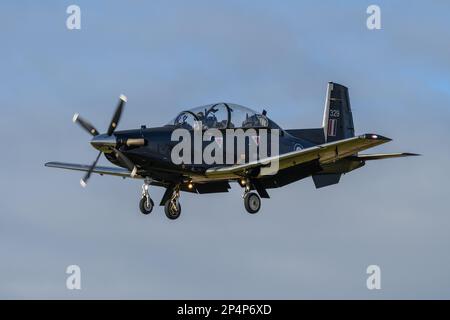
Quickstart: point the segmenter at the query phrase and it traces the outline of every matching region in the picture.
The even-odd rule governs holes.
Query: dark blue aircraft
[[[245,107],[228,103],[219,103],[183,111],[167,125],[150,129],[143,126],[139,129],[120,131],[116,130],[126,99],[122,95],[106,134],[100,134],[94,126],[77,114],[72,119],[93,136],[90,144],[100,152],[92,165],[86,165],[56,162],[48,162],[45,166],[87,172],[81,183],[84,187],[92,173],[129,177],[143,179],[142,196],[139,204],[142,214],[149,214],[155,205],[148,192],[150,185],[165,187],[166,191],[160,203],[169,219],[176,219],[180,216],[181,208],[179,201],[180,191],[204,194],[211,193],[228,192],[231,182],[237,182],[244,190],[243,198],[246,210],[253,214],[259,211],[261,204],[261,198],[269,198],[268,189],[281,187],[307,177],[311,176],[317,189],[338,183],[341,175],[364,166],[366,161],[417,155],[410,153],[359,154],[359,152],[390,141],[390,139],[377,134],[363,134],[355,137],[352,114],[347,87],[334,83],[328,84],[322,128],[284,130],[267,117],[266,111],[259,113]],[[172,141],[172,135],[176,129],[186,129],[194,138],[195,132],[205,133],[212,129],[224,135],[220,138],[216,135],[209,141],[201,140],[201,146],[193,144],[190,151],[202,153],[213,142],[223,150],[223,159],[219,163],[194,162],[186,161],[179,163],[174,163],[172,151],[180,141]],[[266,157],[249,158],[250,143],[258,143],[263,132],[278,132],[278,153],[268,149]],[[236,154],[236,145],[227,150],[227,131],[253,129],[253,135],[245,139],[245,154]],[[102,154],[117,167],[109,167],[97,166],[97,162]],[[276,161],[278,171],[267,173],[266,169]],[[225,162],[225,158],[233,160]]]

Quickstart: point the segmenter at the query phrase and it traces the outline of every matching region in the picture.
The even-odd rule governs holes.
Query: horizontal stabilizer
[[[420,156],[420,154],[410,153],[382,153],[378,154],[360,154],[352,157],[354,158],[365,161],[372,160],[378,160],[391,158],[395,158],[411,156]]]

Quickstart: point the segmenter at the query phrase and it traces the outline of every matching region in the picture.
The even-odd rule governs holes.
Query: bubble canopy
[[[203,129],[218,128],[216,129],[237,128],[279,128],[275,123],[269,120],[266,116],[246,107],[240,105],[229,103],[217,103],[186,110],[181,112],[171,121],[167,125],[182,127],[189,129],[195,128],[197,122],[202,122]]]

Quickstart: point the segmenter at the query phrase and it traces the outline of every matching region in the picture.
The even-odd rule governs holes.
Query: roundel
[[[303,146],[300,144],[296,143],[294,146],[294,151],[298,151],[303,149]]]

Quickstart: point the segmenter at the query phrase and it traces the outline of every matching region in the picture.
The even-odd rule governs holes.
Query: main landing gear
[[[260,210],[261,206],[261,200],[258,194],[254,192],[250,192],[251,188],[250,187],[250,183],[249,181],[245,181],[245,187],[243,196],[245,209],[246,209],[248,213],[253,214],[255,214]]]
[[[166,201],[164,208],[166,216],[171,220],[176,220],[174,219],[180,218],[179,217],[181,213],[181,206],[178,199],[180,198],[179,186],[178,186],[174,188],[171,198]]]

